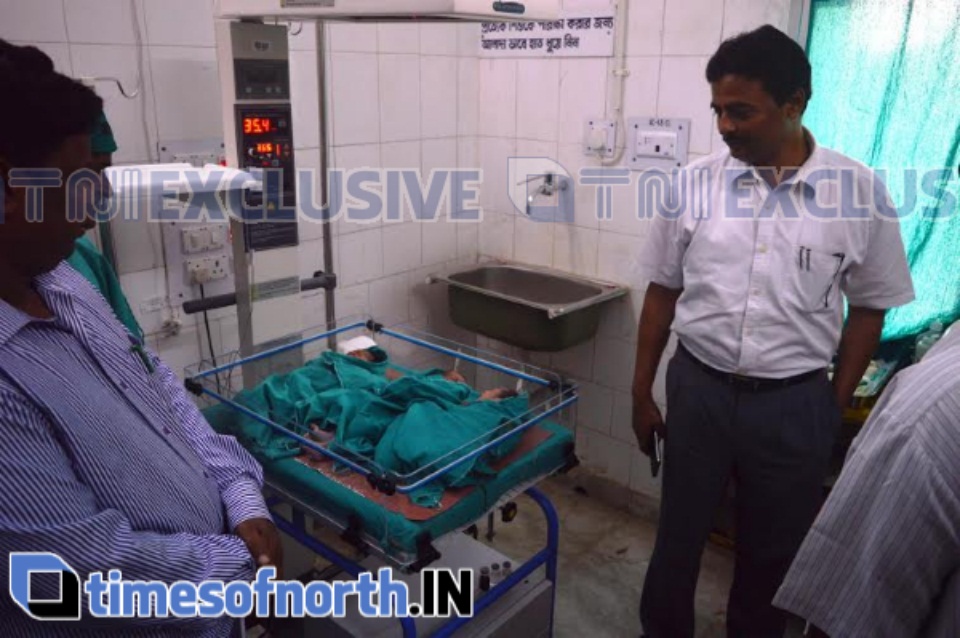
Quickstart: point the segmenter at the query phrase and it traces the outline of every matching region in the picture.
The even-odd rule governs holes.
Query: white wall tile
[[[150,64],[153,77],[154,95],[157,107],[158,134],[161,141],[223,139],[222,111],[219,99],[219,87],[218,72],[215,49],[208,48],[156,46],[149,48]],[[184,87],[194,87],[185,91]]]
[[[378,56],[374,54],[358,53],[334,53],[331,57],[333,120],[333,143],[338,146],[344,145],[380,142],[380,102]]]
[[[639,218],[639,198],[637,194],[637,185],[639,173],[633,172],[630,176],[630,183],[612,185],[609,192],[612,196],[611,217],[599,219],[599,228],[603,231],[638,237],[644,236],[649,225],[647,220]]]
[[[632,424],[632,412],[633,402],[632,395],[628,392],[622,392],[618,391],[614,393],[611,427],[611,436],[626,446],[638,447]]]
[[[480,108],[479,99],[480,92],[479,63],[476,58],[460,58],[458,62],[458,93],[457,98],[458,120],[458,135],[463,136],[473,136],[478,134],[479,128],[479,112]]]
[[[598,269],[597,276],[602,279],[637,287],[643,287],[645,283],[640,275],[638,255],[642,248],[642,241],[635,237],[606,231],[601,228],[600,235]]]
[[[651,474],[650,459],[637,448],[631,451],[631,463],[630,482],[629,486],[631,490],[637,492],[659,499],[661,494],[661,472],[655,479]]]
[[[376,144],[365,144],[354,146],[338,147],[334,150],[333,167],[340,169],[347,172],[359,169],[370,169],[379,170],[381,166],[380,145]],[[368,230],[380,224],[380,220],[371,223],[367,222],[352,221],[347,218],[347,207],[366,207],[366,204],[347,199],[344,203],[344,209],[340,217],[333,223],[337,234],[344,234]],[[381,188],[366,184],[365,189],[374,192],[382,192]],[[346,172],[343,179],[347,179]]]
[[[523,59],[518,61],[517,74],[517,115],[516,134],[517,138],[553,142],[557,141],[559,98],[560,61],[556,59]]]
[[[551,355],[550,368],[576,380],[588,380],[593,378],[594,353],[595,347],[593,340],[589,340],[562,351]]]
[[[312,277],[314,272],[319,270],[323,270],[324,259],[323,252],[323,244],[322,240],[304,240],[301,237],[301,242],[298,248],[299,266],[299,276],[303,279]]]
[[[458,259],[467,259],[474,260],[477,258],[479,250],[479,235],[481,225],[476,223],[463,223],[457,225],[457,247],[458,245],[457,253]]]
[[[585,427],[609,435],[613,403],[613,390],[588,382],[579,382],[578,389],[577,418],[577,427]]]
[[[479,113],[479,134],[484,136],[503,137],[515,137],[517,132],[517,61],[512,59],[483,59],[479,61],[479,97],[480,104]]]
[[[362,317],[370,314],[369,284],[363,284],[344,287],[338,287],[336,291],[335,302],[335,313],[338,321],[349,317]]]
[[[665,0],[631,0],[629,10],[629,36],[627,46],[627,51],[629,56],[648,55],[660,55],[663,37],[663,21]]]
[[[392,54],[379,56],[380,74],[380,89],[381,139],[385,142],[413,140],[421,137],[420,120],[421,116],[420,83],[420,64],[418,55],[408,55]]]
[[[480,167],[482,171],[482,182],[480,188],[480,205],[484,210],[485,215],[491,212],[509,213],[514,210],[508,191],[508,159],[516,154],[516,144],[513,139],[493,138],[479,138],[479,151]]]
[[[464,23],[457,26],[458,34],[458,54],[462,57],[476,57],[479,52],[481,29],[480,24],[476,23]]]
[[[638,324],[646,289],[635,288],[628,291],[628,294],[609,303],[603,309],[598,334],[603,337],[630,341],[635,343],[637,335]]]
[[[556,224],[554,236],[553,267],[563,271],[590,277],[596,276],[598,259],[599,243],[599,231],[568,224]]]
[[[339,285],[346,287],[380,278],[384,274],[383,253],[383,243],[380,227],[364,230],[339,237],[335,249],[339,254],[340,272]]]
[[[604,118],[606,111],[606,94],[608,74],[606,59],[564,59],[560,61],[558,129],[558,139],[560,143],[583,144],[584,122],[589,118],[597,117]],[[626,82],[633,83],[632,75]]]
[[[0,22],[0,38],[20,42],[67,42],[67,34],[64,17],[63,0],[0,0],[0,14],[3,18]]]
[[[379,47],[380,53],[420,53],[420,25],[415,22],[410,23],[377,23]]]
[[[319,130],[319,100],[317,56],[315,51],[290,51],[290,86],[292,101],[292,119],[295,143],[297,148],[318,148],[320,143]]]
[[[514,227],[515,215],[506,215],[490,212],[485,212],[484,221],[480,224],[479,239],[479,251],[482,256],[508,260],[513,259],[514,241]]]
[[[147,148],[155,148],[157,137],[152,96],[146,90],[133,100],[124,99],[114,83],[98,83],[96,87],[98,93],[104,100],[104,107],[118,143],[119,150],[114,155],[114,163],[144,162],[152,155]],[[135,90],[139,78],[134,47],[107,45],[71,45],[74,71],[79,76],[109,76],[118,78],[127,90]],[[141,102],[146,98],[149,146],[144,136],[143,119],[141,115]],[[149,64],[145,64],[143,80],[146,87],[151,87]]]
[[[325,327],[327,323],[325,309],[325,292],[321,290],[316,290],[301,294],[301,303],[302,325],[307,329]]]
[[[421,130],[423,138],[435,138],[452,137],[458,135],[457,107],[458,95],[458,74],[459,60],[453,57],[435,56],[422,56],[420,74],[421,98]]]
[[[420,54],[437,55],[458,56],[458,25],[454,23],[421,23],[420,28]]]
[[[299,27],[295,27],[288,32],[288,37],[289,47],[291,51],[311,51],[316,52],[317,44],[317,36],[316,23],[302,22]],[[329,29],[325,32],[328,39],[328,45],[327,49],[329,52]],[[330,23],[327,23],[328,27]]]
[[[574,224],[580,227],[595,229],[599,228],[599,221],[597,217],[596,186],[580,183],[580,172],[583,168],[601,166],[599,158],[585,156],[581,144],[559,144],[558,157],[559,162],[573,179],[575,191],[574,195]]]
[[[770,24],[787,33],[790,26],[791,0],[725,0],[723,23],[723,40],[741,33],[755,29],[766,24]]]
[[[597,337],[596,342],[596,347],[594,363],[594,381],[599,384],[616,390],[629,391],[632,387],[636,350],[635,346],[628,341],[607,339]]]
[[[422,241],[421,224],[417,222],[409,222],[397,224],[386,224],[383,229],[383,256],[384,272],[389,274],[405,272],[418,268],[422,265]]]
[[[442,180],[448,184],[448,193],[452,193],[453,187],[450,181],[449,172],[458,170],[458,141],[456,138],[424,140],[421,145],[422,158],[421,171],[421,179],[425,200],[429,192],[432,171],[448,172],[446,177]],[[450,198],[446,202],[442,202],[437,214],[437,219],[446,221],[450,219]]]
[[[624,97],[624,114],[626,118],[656,115],[657,99],[660,83],[660,57],[630,57],[627,62],[630,73],[625,86]]]
[[[540,266],[551,267],[553,258],[553,241],[555,223],[534,221],[522,216],[517,216],[515,223],[515,232],[516,236],[514,250],[514,258],[524,263]]]
[[[407,321],[409,317],[408,301],[409,295],[409,276],[405,273],[376,280],[370,284],[370,299],[371,313],[376,321],[389,325],[393,325]]]
[[[332,51],[339,52],[361,52],[372,53],[378,51],[377,32],[377,24],[371,23],[329,22],[329,28],[330,46]]]
[[[312,201],[310,205],[311,209],[318,209],[323,205],[321,189],[323,176],[319,173],[320,163],[320,149],[300,149],[295,152],[295,157],[297,169],[297,197],[302,206],[305,203],[303,189],[300,182],[300,176],[306,171],[310,171],[312,182],[312,187],[311,191]],[[322,239],[322,224],[320,220],[307,217],[301,210],[298,218],[300,241],[307,241]]]
[[[381,145],[381,166],[385,169],[396,169],[406,171],[416,171],[418,175],[421,168],[421,144],[418,140],[413,142],[400,142]],[[398,191],[394,194],[388,186],[388,179],[385,174],[384,192],[385,196],[384,222],[388,224],[401,221],[408,222],[414,219],[413,209],[404,194],[406,190],[405,181],[401,176],[397,182]]]
[[[723,20],[723,3],[716,0],[669,0],[666,6],[664,25],[664,39],[662,51],[664,55],[711,55],[719,44]]]
[[[713,123],[713,116],[710,108],[711,94],[710,87],[704,75],[709,57],[677,57],[665,56],[662,61],[657,115],[663,117],[685,117],[691,119],[690,143],[689,151],[697,153],[710,154]]]
[[[458,168],[458,140],[454,138],[442,139],[424,140],[421,145],[422,153],[422,173],[425,183],[428,179],[432,170],[452,170]]]
[[[417,224],[422,228],[423,254],[423,264],[428,265],[437,265],[457,259],[458,255],[458,227],[463,225],[442,218],[435,222],[426,222]]]
[[[588,429],[584,429],[577,432],[577,453],[584,467],[602,477],[624,486],[629,486],[632,455],[629,447],[623,445],[618,441],[606,435]]]
[[[163,361],[179,378],[183,379],[185,369],[198,363],[202,359],[209,359],[209,352],[202,356],[200,352],[200,342],[198,330],[193,327],[184,327],[177,335],[171,336],[164,335],[156,337],[156,352]]]
[[[143,0],[147,25],[147,41],[152,45],[211,46],[215,46],[213,11],[212,0]]]
[[[134,4],[138,6],[140,19],[139,23],[141,36],[146,40],[146,24],[141,0],[71,0],[63,3],[69,38],[71,43],[108,44],[135,44],[133,13]]]
[[[143,307],[144,303],[156,297],[167,298],[166,273],[163,267],[120,276],[120,285],[137,320],[145,334],[150,335],[160,331],[163,321],[163,310],[147,310]]]

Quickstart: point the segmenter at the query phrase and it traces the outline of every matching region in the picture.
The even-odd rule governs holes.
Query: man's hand
[[[653,452],[653,432],[656,431],[663,439],[667,435],[662,415],[659,408],[650,396],[640,398],[634,397],[633,406],[633,428],[641,451],[649,457]]]
[[[277,569],[277,579],[281,578],[283,559],[282,547],[279,532],[271,520],[260,518],[248,520],[237,526],[234,532],[246,545],[258,567],[273,566]]]

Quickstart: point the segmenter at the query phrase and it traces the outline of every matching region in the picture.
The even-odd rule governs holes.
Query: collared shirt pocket
[[[785,270],[786,280],[786,289],[799,310],[810,313],[835,311],[841,302],[839,286],[847,255],[841,252],[833,252],[812,246],[800,244],[793,245],[792,263]]]

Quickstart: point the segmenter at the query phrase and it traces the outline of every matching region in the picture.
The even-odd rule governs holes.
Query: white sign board
[[[609,57],[613,55],[614,45],[614,13],[613,9],[606,11],[567,13],[556,20],[519,23],[487,22],[481,24],[480,57],[490,58],[495,57],[513,58],[526,57]]]

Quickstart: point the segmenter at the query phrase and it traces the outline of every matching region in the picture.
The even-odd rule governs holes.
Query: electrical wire
[[[211,361],[213,368],[217,368],[218,366],[212,340],[211,329],[208,312],[204,310],[203,315],[208,347],[210,353]],[[214,375],[218,393],[222,395],[222,391],[219,372]],[[201,299],[205,299],[205,292],[204,285],[200,283],[199,288]]]

